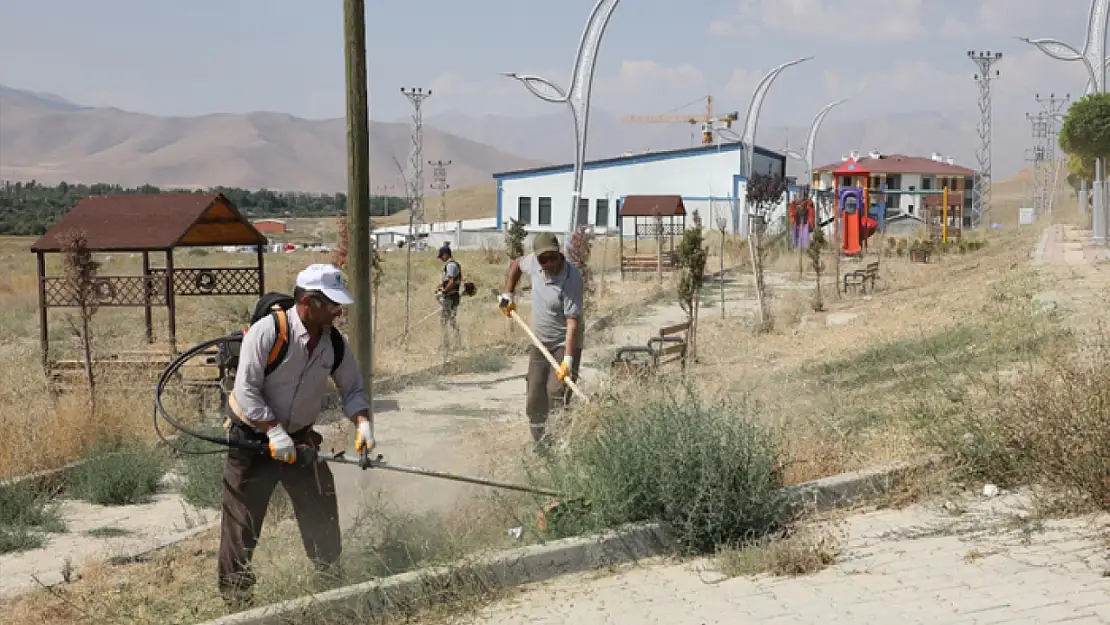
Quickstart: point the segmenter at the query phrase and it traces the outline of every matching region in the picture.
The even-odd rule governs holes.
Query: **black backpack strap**
[[[343,360],[345,353],[345,342],[343,336],[337,328],[331,327],[330,335],[333,351],[333,362],[330,373],[333,376]]]

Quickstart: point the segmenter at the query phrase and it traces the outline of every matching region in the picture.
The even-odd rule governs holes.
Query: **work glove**
[[[296,451],[294,441],[280,424],[275,424],[267,433],[271,455],[275,459],[285,463],[293,464],[296,460]]]
[[[511,317],[512,312],[515,310],[515,305],[513,302],[513,298],[511,293],[500,293],[498,304],[500,309],[507,317]]]
[[[360,453],[364,451],[369,454],[376,445],[373,433],[373,429],[369,421],[363,421],[358,424],[355,444],[356,452]]]
[[[564,357],[562,362],[555,372],[557,377],[560,382],[564,382],[566,378],[570,375],[573,364],[573,356],[568,355]]]

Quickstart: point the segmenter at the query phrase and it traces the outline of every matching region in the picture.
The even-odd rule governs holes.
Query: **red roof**
[[[857,168],[851,172],[843,172],[846,174],[861,173],[860,168],[871,174],[915,174],[965,176],[973,176],[976,172],[967,168],[942,162],[935,161],[930,158],[910,156],[895,154],[888,154],[876,159],[864,156],[857,161]],[[848,163],[838,162],[831,164],[814,168],[814,172],[833,172],[839,174],[839,170]]]
[[[869,175],[871,172],[865,168],[854,159],[850,159],[844,163],[833,173],[838,176],[849,175]]]
[[[687,215],[684,204],[680,195],[628,195],[622,202],[620,210],[620,216],[625,217],[683,216]]]
[[[167,250],[182,246],[261,245],[268,241],[223,194],[165,193],[160,194],[123,194],[90,196],[82,199],[32,246],[32,252],[57,252],[63,249],[65,232],[72,230],[83,232],[90,251],[134,251]]]

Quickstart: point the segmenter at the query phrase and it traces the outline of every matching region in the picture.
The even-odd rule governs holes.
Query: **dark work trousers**
[[[326,463],[316,463],[312,466],[299,466],[282,463],[268,456],[232,448],[228,454],[223,474],[221,534],[218,556],[218,584],[221,594],[228,603],[239,604],[250,601],[256,579],[250,564],[261,533],[269,502],[278,483],[282,484],[290,498],[306,553],[320,572],[339,575],[337,564],[341,553],[341,542],[337,503],[333,475]],[[268,440],[266,436],[238,423],[231,427],[229,434],[231,440]],[[323,438],[309,427],[290,435],[299,444],[310,443],[318,449]]]
[[[530,352],[527,376],[527,389],[526,412],[529,418],[534,443],[546,441],[546,431],[548,416],[554,408],[567,405],[572,395],[570,389],[558,379],[554,369],[540,350],[533,345]],[[577,381],[581,357],[581,349],[575,349],[574,360],[570,375],[572,381]],[[551,354],[557,362],[561,363],[565,353],[565,348],[561,346],[553,349],[547,345]]]
[[[441,336],[441,347],[444,354],[451,349],[461,347],[461,335],[457,323],[457,317],[458,311],[461,301],[461,295],[457,293],[452,294],[445,294],[441,296],[441,309],[440,313],[442,338]]]

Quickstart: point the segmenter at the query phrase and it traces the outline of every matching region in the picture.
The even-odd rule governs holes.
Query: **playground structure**
[[[961,239],[964,220],[964,192],[945,189],[925,193],[922,198],[923,215],[927,236],[929,240],[940,243]]]
[[[790,201],[788,207],[788,217],[791,236],[791,248],[808,249],[810,237],[816,226],[816,209],[814,201],[809,198]]]

